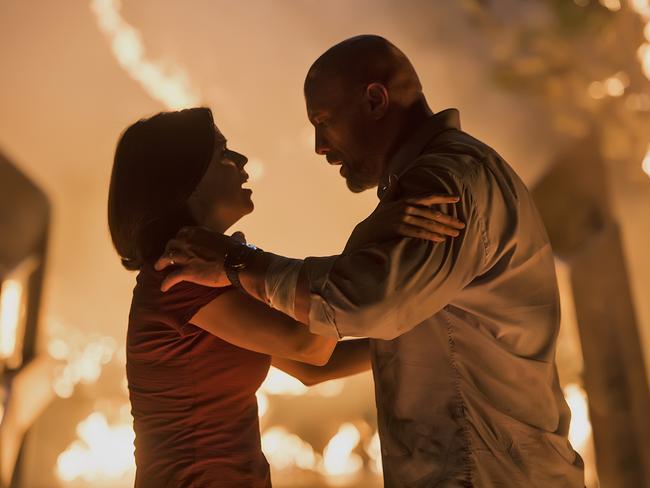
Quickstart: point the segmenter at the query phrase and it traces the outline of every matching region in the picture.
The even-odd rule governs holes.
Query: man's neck
[[[398,152],[410,138],[434,113],[429,107],[425,99],[421,99],[405,109],[401,115],[399,121],[396,125],[395,136],[383,163],[383,175],[389,170],[389,164]]]

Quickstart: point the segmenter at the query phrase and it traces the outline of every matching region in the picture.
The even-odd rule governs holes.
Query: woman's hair
[[[108,200],[108,222],[113,243],[122,260],[123,266],[130,270],[139,270],[147,262],[153,262],[162,254],[167,241],[173,237],[182,226],[195,224],[188,210],[187,201],[205,173],[212,157],[215,139],[215,132],[212,112],[207,108],[194,108],[173,112],[163,112],[133,124],[123,133],[117,145],[112,172]]]

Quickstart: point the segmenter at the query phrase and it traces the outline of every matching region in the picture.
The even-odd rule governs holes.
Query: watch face
[[[246,244],[238,246],[234,251],[227,254],[225,261],[226,268],[235,269],[240,270],[245,268],[247,263],[247,258],[254,249],[258,249],[253,246]]]

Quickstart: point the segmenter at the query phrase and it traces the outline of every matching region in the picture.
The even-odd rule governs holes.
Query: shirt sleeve
[[[466,226],[458,237],[438,243],[412,238],[396,238],[387,242],[373,243],[337,256],[321,258],[307,258],[304,264],[310,287],[310,328],[313,333],[342,337],[349,336],[392,339],[408,331],[447,305],[455,295],[479,274],[487,255],[487,244],[483,225],[477,212],[472,186],[441,166],[417,166],[406,173],[399,180],[401,196],[414,197],[433,193],[456,194],[461,197],[461,202],[442,210],[466,222]]]

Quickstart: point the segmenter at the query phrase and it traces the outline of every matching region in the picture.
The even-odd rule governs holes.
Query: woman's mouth
[[[246,179],[242,181],[240,186],[242,191],[243,191],[249,195],[253,193],[252,189],[248,188],[243,185],[246,185],[248,183],[248,179]]]

